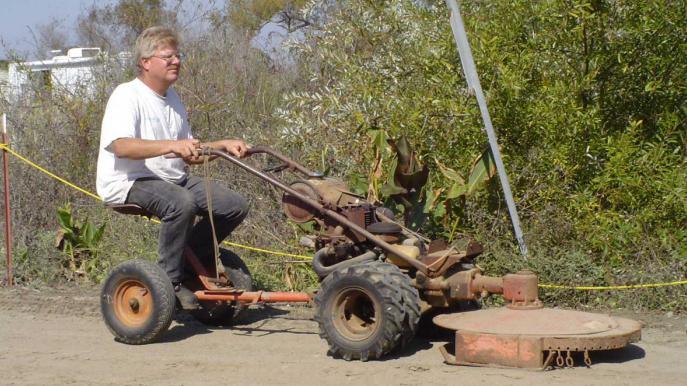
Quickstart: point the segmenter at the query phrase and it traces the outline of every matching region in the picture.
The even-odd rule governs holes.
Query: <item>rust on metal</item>
[[[470,284],[470,288],[473,293],[478,294],[484,293],[493,294],[499,294],[503,293],[503,278],[499,277],[492,277],[483,275],[479,274],[474,275],[472,282]]]
[[[514,309],[533,309],[542,308],[543,304],[538,298],[538,277],[532,272],[528,270],[524,270],[514,274],[508,274],[503,277],[503,293],[504,299],[508,302],[507,307]]]
[[[263,153],[271,155],[276,158],[283,162],[291,170],[297,171],[301,173],[307,177],[314,178],[321,177],[321,175],[313,172],[301,165],[293,161],[287,157],[276,151],[266,146],[254,146],[246,150],[246,156]]]
[[[354,341],[362,341],[371,337],[379,329],[381,324],[373,316],[382,313],[381,306],[378,302],[374,301],[368,292],[361,288],[350,288],[338,294],[332,303],[329,312],[334,315],[332,319],[337,330],[348,339]]]
[[[137,280],[125,280],[118,284],[114,292],[113,303],[114,312],[118,320],[130,328],[134,328],[142,326],[149,320],[153,312],[153,298],[151,292],[144,284]]]
[[[223,158],[240,167],[250,173],[264,180],[287,193],[298,198],[318,212],[323,214],[330,219],[349,229],[358,233],[385,251],[393,253],[400,258],[404,260],[420,272],[427,273],[427,266],[419,261],[408,256],[393,245],[386,242],[348,219],[348,218],[334,210],[328,208],[319,202],[301,194],[285,184],[266,173],[262,172],[234,157],[222,151],[210,149],[208,154]],[[264,148],[259,152],[266,152]],[[253,151],[248,154],[253,154],[257,151]],[[314,178],[318,176],[313,174]]]
[[[196,297],[200,300],[224,301],[246,303],[270,303],[293,302],[302,302],[306,303],[311,301],[310,295],[306,293],[296,292],[285,292],[243,291],[234,289],[223,291],[200,290],[195,292]]]
[[[511,367],[534,368],[540,367],[543,359],[543,353],[541,345],[541,340],[535,337],[521,336],[506,336],[474,333],[468,332],[456,333],[456,347],[462,347],[456,350],[455,359],[456,363],[467,364],[471,363],[488,364],[497,364],[502,366]]]
[[[288,218],[297,223],[305,223],[315,218],[315,212],[313,212],[312,208],[305,204],[297,197],[284,193],[282,199],[282,208]],[[289,186],[296,191],[313,200],[320,200],[320,198],[316,191],[312,186],[301,181],[297,181]]]
[[[224,273],[218,273],[211,267],[206,267],[189,247],[186,247],[184,253],[185,260],[193,269],[205,290],[201,290],[194,292],[199,300],[226,301],[230,302],[251,303],[298,302],[311,302],[311,297],[308,293],[288,292],[265,292],[261,291],[247,292],[231,287]],[[127,320],[136,325],[142,320],[143,316],[147,318],[152,302],[149,298],[150,291],[145,290],[149,297],[139,297],[136,288],[146,288],[142,283],[132,281],[121,284],[117,291],[119,298],[115,298],[115,312],[121,320]],[[152,217],[151,213],[136,204],[115,204],[107,206],[120,213]]]
[[[444,353],[448,363],[461,365],[496,366],[531,368],[544,368],[555,364],[560,367],[564,365],[571,367],[573,363],[571,352],[585,352],[585,365],[590,365],[589,351],[614,349],[621,348],[641,338],[641,325],[633,320],[605,315],[560,309],[513,309],[505,308],[484,310],[464,313],[440,315],[434,318],[434,323],[445,328],[456,330],[455,355]]]
[[[184,251],[184,257],[186,262],[191,266],[198,277],[205,287],[209,289],[216,289],[218,286],[216,281],[211,280],[218,277],[216,264],[212,264],[209,268],[206,264],[203,264],[200,260],[195,254],[191,248],[186,247]]]

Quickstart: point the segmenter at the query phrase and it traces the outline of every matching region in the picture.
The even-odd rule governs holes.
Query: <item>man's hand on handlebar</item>
[[[185,140],[181,140],[173,141],[171,145],[171,152],[177,156],[187,160],[187,159],[192,160],[198,159],[200,148],[200,141],[196,139],[187,139]]]
[[[171,153],[165,156],[167,158],[182,157],[187,164],[198,164],[203,163],[206,156],[209,160],[214,160],[217,156],[207,156],[201,155],[203,148],[207,148],[221,150],[239,158],[243,158],[249,155],[248,152],[249,146],[242,140],[238,139],[214,141],[213,142],[203,143],[195,139],[174,141]]]
[[[249,147],[243,140],[237,139],[230,139],[226,140],[222,140],[202,144],[208,147],[224,151],[234,156],[239,158],[243,158],[247,156],[247,151]]]
[[[232,140],[227,140],[221,141],[223,149],[229,153],[237,157],[242,158],[246,156],[246,151],[248,150],[248,146],[243,140],[237,139]]]

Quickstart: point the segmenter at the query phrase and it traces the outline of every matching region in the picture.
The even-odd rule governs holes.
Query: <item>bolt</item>
[[[128,302],[129,305],[134,312],[137,312],[139,308],[139,303],[138,299],[134,298],[130,298]]]

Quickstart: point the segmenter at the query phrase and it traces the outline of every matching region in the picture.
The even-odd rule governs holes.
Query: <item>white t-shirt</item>
[[[108,101],[102,123],[97,170],[96,188],[98,193],[106,203],[124,203],[128,193],[135,180],[144,177],[157,177],[170,182],[181,182],[186,176],[186,164],[181,158],[166,158],[162,156],[141,160],[135,160],[117,157],[113,152],[110,145],[115,140],[121,138],[136,138],[154,140],[175,140],[192,138],[186,111],[178,95],[171,87],[163,98],[137,78],[129,82],[119,85],[113,92]]]

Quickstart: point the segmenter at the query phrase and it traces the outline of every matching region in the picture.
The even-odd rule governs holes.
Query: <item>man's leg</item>
[[[183,288],[180,284],[183,278],[184,251],[197,209],[193,196],[188,190],[181,186],[155,178],[144,178],[135,181],[129,192],[126,202],[139,205],[153,214],[161,220],[161,225],[159,235],[159,259],[158,263],[167,274],[174,285],[179,299],[184,309],[198,308],[198,301],[190,290]]]
[[[210,186],[214,224],[218,243],[223,240],[241,223],[248,213],[248,204],[244,197],[211,181]],[[213,255],[213,244],[212,233],[208,213],[208,206],[205,186],[205,182],[202,178],[191,176],[187,179],[185,186],[193,196],[198,209],[198,214],[204,217],[192,228],[189,244],[201,259],[211,259]]]

